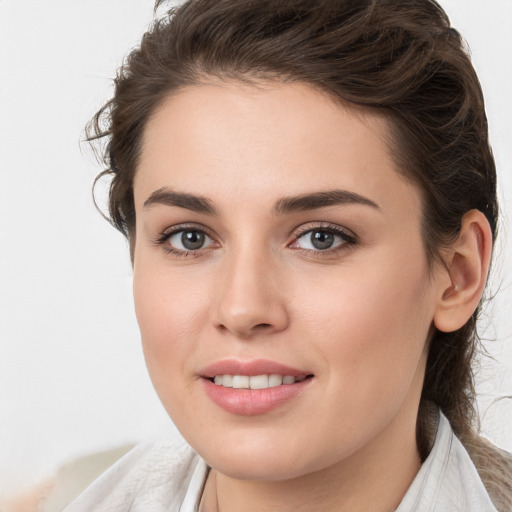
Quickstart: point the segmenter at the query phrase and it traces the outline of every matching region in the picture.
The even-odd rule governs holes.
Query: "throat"
[[[216,487],[216,472],[210,468],[206,477],[206,480],[203,487],[198,512],[219,512]]]

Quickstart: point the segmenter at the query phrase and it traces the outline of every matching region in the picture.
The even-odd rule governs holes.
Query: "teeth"
[[[269,387],[273,387],[280,386],[283,382],[283,376],[276,374],[271,374],[273,375],[269,375]]]
[[[249,379],[249,385],[250,389],[265,389],[269,387],[269,379],[268,375],[260,375],[258,376],[251,376]]]
[[[231,375],[225,375],[223,376],[222,377],[222,385],[225,387],[233,387],[233,376]]]
[[[236,375],[234,377],[233,375],[232,387],[238,389],[245,388],[249,388],[250,386],[250,377],[248,376]]]
[[[297,382],[300,382],[305,379],[300,377],[299,378],[289,375],[284,376],[276,374],[269,375],[248,376],[242,375],[216,375],[213,382],[217,385],[238,389],[266,389],[270,387],[276,387],[284,384],[285,385],[293,384]]]

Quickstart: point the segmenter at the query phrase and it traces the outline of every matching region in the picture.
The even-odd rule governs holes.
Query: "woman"
[[[283,0],[259,1],[198,0],[187,2],[155,23],[120,71],[113,99],[96,115],[90,139],[106,139],[104,174],[111,175],[110,221],[129,238],[134,271],[134,298],[148,370],[160,399],[188,443],[159,443],[135,449],[88,489],[68,510],[169,510],[215,512],[263,510],[488,511],[512,508],[512,460],[475,434],[474,390],[471,367],[477,343],[476,320],[489,268],[497,222],[496,181],[481,90],[459,36],[440,7],[432,0],[398,1]]]

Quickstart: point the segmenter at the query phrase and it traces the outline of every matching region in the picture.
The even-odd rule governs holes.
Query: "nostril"
[[[250,327],[246,329],[241,328],[237,329],[237,326],[230,327],[220,322],[217,327],[222,332],[230,331],[234,332],[238,335],[244,337],[250,337],[254,334],[259,331],[267,331],[272,329],[273,327],[271,323],[259,323]]]

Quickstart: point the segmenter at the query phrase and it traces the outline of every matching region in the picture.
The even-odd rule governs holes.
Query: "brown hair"
[[[391,127],[393,152],[400,170],[423,191],[423,236],[430,263],[440,259],[440,250],[458,236],[463,215],[473,208],[485,213],[495,237],[497,232],[496,172],[488,138],[483,95],[460,34],[451,27],[447,16],[435,0],[191,0],[157,19],[120,69],[116,79],[114,97],[97,114],[90,126],[89,140],[107,137],[103,155],[106,169],[101,175],[111,175],[109,210],[111,223],[129,237],[133,256],[135,216],[132,186],[145,125],[149,117],[167,96],[180,88],[218,78],[248,82],[260,80],[297,81],[309,84],[344,102],[377,110],[385,115]],[[464,327],[452,333],[435,332],[431,341],[417,429],[418,447],[423,458],[427,455],[431,423],[427,403],[434,402],[448,418],[455,432],[466,446],[497,507],[504,510],[512,506],[512,464],[508,458],[485,442],[476,433],[475,395],[472,366],[478,339],[476,328],[478,309]],[[157,0],[156,10],[165,1]]]

